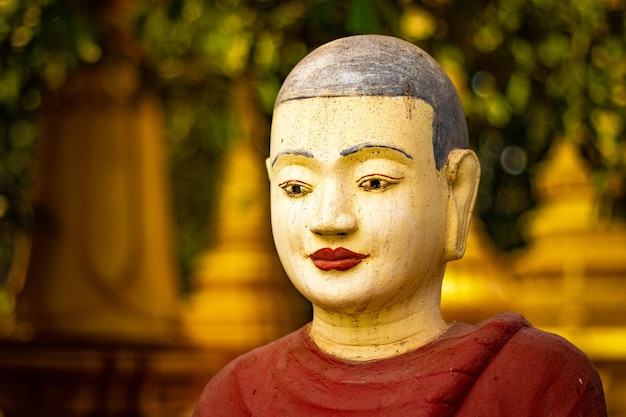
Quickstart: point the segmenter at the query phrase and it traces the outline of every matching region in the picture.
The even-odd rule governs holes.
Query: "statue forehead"
[[[370,96],[313,97],[287,101],[276,107],[274,114],[270,139],[270,155],[285,148],[290,148],[297,144],[309,149],[317,147],[328,147],[373,144],[377,144],[386,147],[409,138],[411,143],[417,143],[417,137],[427,138],[429,144],[433,134],[432,126],[434,111],[431,105],[422,99],[404,96]],[[401,147],[407,147],[405,142]],[[345,143],[346,139],[352,143]]]
[[[277,98],[276,105],[289,100],[313,97],[356,96],[364,95],[377,96],[410,96],[422,99],[433,105],[437,95],[442,93],[442,88],[446,89],[447,76],[435,61],[418,47],[400,39],[377,35],[364,35],[339,39],[324,45],[315,50],[306,57],[294,68],[285,81]]]

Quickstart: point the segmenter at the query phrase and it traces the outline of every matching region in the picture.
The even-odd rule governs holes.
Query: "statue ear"
[[[444,168],[447,179],[448,188],[447,231],[446,243],[444,253],[444,261],[450,261],[462,258],[465,252],[467,238],[469,231],[473,209],[476,198],[480,176],[480,165],[476,154],[468,149],[454,149],[449,154]]]
[[[272,166],[271,163],[270,158],[266,158],[265,163],[268,176],[269,180],[271,181],[271,170]]]

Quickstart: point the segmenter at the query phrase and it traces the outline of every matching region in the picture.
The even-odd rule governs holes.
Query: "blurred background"
[[[109,0],[96,2],[60,0],[0,0],[0,416],[188,416],[204,383],[232,357],[298,328],[310,318],[309,305],[292,289],[277,260],[271,238],[264,167],[273,102],[288,71],[312,49],[334,39],[353,34],[375,33],[397,36],[418,45],[440,62],[459,90],[467,114],[471,144],[482,164],[481,186],[466,258],[449,266],[444,286],[443,310],[448,320],[476,322],[506,309],[521,312],[538,327],[566,336],[592,359],[601,373],[611,417],[626,417],[626,5],[620,0],[423,0],[354,0],[343,2],[324,0]]]

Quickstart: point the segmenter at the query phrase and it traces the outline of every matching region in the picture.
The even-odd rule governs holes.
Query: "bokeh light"
[[[526,168],[527,160],[526,153],[524,149],[517,146],[509,146],[504,149],[501,154],[500,159],[500,163],[504,171],[512,175],[518,175],[522,173]]]

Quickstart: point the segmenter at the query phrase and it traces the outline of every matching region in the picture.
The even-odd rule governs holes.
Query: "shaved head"
[[[413,97],[423,100],[432,106],[434,111],[433,128],[433,148],[437,169],[441,169],[451,149],[468,148],[468,134],[463,109],[456,90],[450,79],[438,63],[424,51],[412,44],[394,37],[375,35],[363,35],[338,39],[316,49],[299,62],[286,79],[278,95],[275,107],[286,101],[317,97],[374,96],[404,96]]]

